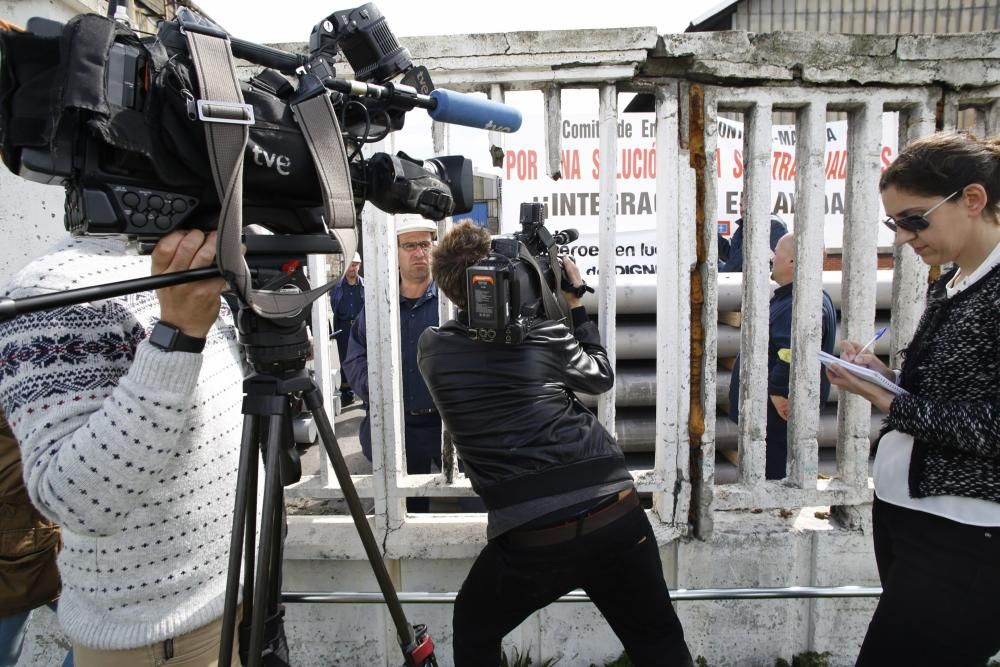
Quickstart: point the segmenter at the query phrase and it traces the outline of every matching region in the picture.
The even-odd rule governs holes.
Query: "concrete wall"
[[[849,528],[834,520],[814,516],[828,507],[800,508],[783,517],[781,512],[717,512],[714,536],[709,540],[681,539],[660,548],[665,577],[671,589],[805,586],[878,585],[870,537],[870,524],[866,519]],[[852,666],[875,604],[875,599],[852,598],[830,600],[686,601],[675,604],[693,655],[702,655],[712,667],[760,665],[770,667],[779,656],[788,659],[804,651],[831,652],[831,665]],[[393,626],[383,606],[374,604],[293,604],[286,607],[288,637],[296,667],[392,665],[400,663],[398,646],[385,630]],[[591,603],[560,603],[536,613],[506,638],[505,647],[529,650],[535,658],[559,658],[558,664],[570,667],[605,664],[620,656],[623,647]],[[286,560],[284,591],[378,591],[367,562],[313,558]],[[400,590],[427,592],[457,591],[472,562],[471,557],[398,560]],[[67,647],[49,610],[37,611],[20,665],[59,665]],[[405,605],[409,620],[429,625],[441,667],[453,665],[450,654],[452,606],[443,604]]]

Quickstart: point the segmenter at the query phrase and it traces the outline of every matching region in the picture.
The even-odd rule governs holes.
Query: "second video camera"
[[[578,231],[573,228],[552,233],[544,226],[545,212],[543,205],[538,203],[521,203],[520,210],[521,231],[510,235],[499,235],[492,238],[491,254],[467,269],[466,276],[469,327],[479,340],[504,344],[517,344],[523,341],[531,324],[540,319],[568,320],[570,314],[560,291],[573,288],[566,279],[558,259],[558,247],[571,243],[579,237]],[[585,284],[582,289],[592,292]]]

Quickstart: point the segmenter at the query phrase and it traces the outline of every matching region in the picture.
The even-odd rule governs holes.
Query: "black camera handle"
[[[111,298],[139,292],[157,289],[222,276],[217,266],[165,274],[60,292],[17,299],[0,297],[0,322],[27,313]]]
[[[277,49],[234,37],[218,26],[184,6],[177,10],[177,18],[186,32],[193,32],[228,40],[233,56],[260,66],[271,68],[289,76],[301,74],[308,71],[317,75],[325,87],[337,92],[389,101],[407,110],[418,107],[433,111],[438,105],[438,100],[427,95],[419,94],[413,87],[391,83],[384,86],[359,81],[339,79],[332,76],[332,69],[321,54],[297,54]]]

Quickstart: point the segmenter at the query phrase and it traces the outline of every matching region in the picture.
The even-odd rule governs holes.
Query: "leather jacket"
[[[582,307],[573,311],[574,321],[579,321],[574,334],[564,325],[547,319],[532,326],[519,345],[480,342],[471,338],[468,326],[458,319],[425,331],[418,344],[418,363],[446,429],[450,433],[473,487],[491,510],[521,502],[596,485],[630,479],[620,448],[596,418],[576,397],[575,392],[598,394],[613,388],[614,376],[595,324],[587,320]]]

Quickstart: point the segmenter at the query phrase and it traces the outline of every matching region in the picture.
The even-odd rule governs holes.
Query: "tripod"
[[[245,551],[244,592],[244,618],[250,618],[247,666],[261,666],[267,616],[277,620],[279,611],[283,513],[283,487],[298,480],[301,472],[292,432],[293,407],[301,397],[313,416],[322,442],[334,468],[360,538],[396,628],[405,667],[437,666],[432,639],[423,625],[410,626],[399,601],[323,405],[322,392],[304,365],[310,349],[308,329],[305,324],[308,310],[296,317],[276,320],[264,318],[240,304],[236,323],[250,363],[255,372],[244,381],[244,418],[231,539],[219,666],[231,665],[242,557]],[[0,321],[22,314],[134,293],[220,276],[218,268],[204,268],[20,299],[0,298]],[[264,454],[265,478],[262,502],[259,548],[255,553],[258,475],[257,458]]]
[[[241,304],[236,323],[250,363],[255,372],[244,381],[244,419],[231,540],[219,664],[228,666],[231,662],[236,618],[241,556],[245,556],[243,619],[250,619],[248,646],[244,652],[248,667],[261,665],[267,623],[279,619],[280,579],[282,552],[283,488],[299,479],[301,470],[292,432],[293,409],[300,397],[313,416],[321,441],[332,464],[374,574],[388,606],[407,667],[436,665],[431,638],[424,625],[411,626],[402,608],[363,509],[324,406],[321,391],[305,365],[310,345],[305,313],[281,320],[265,319]],[[260,511],[261,523],[256,562],[253,542],[256,531],[257,462],[259,454],[264,456],[264,488]]]

